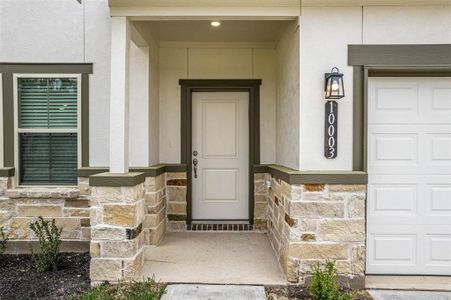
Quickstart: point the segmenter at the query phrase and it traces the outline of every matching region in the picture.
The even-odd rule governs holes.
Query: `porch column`
[[[128,152],[129,136],[128,136],[129,118],[129,56],[130,34],[130,24],[126,17],[112,17],[111,61],[111,75],[110,98],[110,173],[128,173],[129,169]]]

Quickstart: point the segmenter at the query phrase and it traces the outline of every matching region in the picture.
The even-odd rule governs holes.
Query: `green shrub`
[[[30,245],[30,250],[35,267],[38,272],[43,272],[51,269],[56,271],[58,267],[59,258],[60,256],[59,249],[61,242],[61,236],[62,228],[57,227],[55,223],[55,219],[52,219],[52,221],[45,220],[41,217],[39,217],[38,220],[30,224],[31,229],[39,240],[39,248],[36,252]]]
[[[8,241],[8,237],[6,233],[4,232],[4,228],[2,227],[0,227],[0,232],[1,236],[0,241],[0,255],[4,253],[6,249],[6,246]]]
[[[312,296],[313,300],[350,300],[354,299],[354,295],[345,292],[343,293],[341,292],[336,279],[336,269],[332,261],[328,260],[324,268],[321,268],[319,264],[315,265],[312,269],[313,275],[311,281],[309,285],[309,289]]]
[[[149,278],[141,282],[134,281],[129,283],[121,282],[117,285],[113,286],[109,285],[103,285],[93,288],[88,292],[82,296],[81,296],[80,300],[157,300],[161,298],[166,291],[166,286],[164,283],[156,282],[153,278]]]

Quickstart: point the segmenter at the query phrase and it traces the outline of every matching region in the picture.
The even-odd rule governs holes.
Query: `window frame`
[[[81,114],[82,78],[82,74],[54,73],[13,73],[13,87],[14,127],[14,164],[17,170],[14,177],[15,185],[21,187],[54,187],[77,186],[75,185],[58,185],[50,184],[36,185],[20,184],[20,159],[19,136],[20,133],[77,133],[77,169],[81,168],[82,164],[82,149],[81,145],[82,141],[81,132]],[[19,128],[19,109],[18,82],[20,78],[76,78],[77,82],[77,128]]]

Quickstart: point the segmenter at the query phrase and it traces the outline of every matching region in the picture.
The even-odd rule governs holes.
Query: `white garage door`
[[[367,217],[368,222],[367,235],[367,274],[451,275],[451,78],[371,78],[369,82],[368,107],[368,167],[369,179]]]

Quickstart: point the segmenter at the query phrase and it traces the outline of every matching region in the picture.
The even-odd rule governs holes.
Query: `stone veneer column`
[[[269,188],[267,182],[271,180],[271,176],[266,173],[255,173],[254,176],[254,229],[257,231],[267,231],[268,215],[268,208]]]
[[[140,173],[115,174],[103,173],[90,177],[91,193],[91,238],[90,249],[91,257],[90,274],[92,286],[104,282],[117,282],[121,280],[141,280],[143,273],[143,247],[146,243],[143,231],[144,205],[145,190],[144,185],[144,174]]]
[[[309,277],[312,266],[318,263],[323,264],[328,259],[334,260],[339,274],[342,278],[347,280],[341,283],[357,286],[363,286],[365,259],[365,213],[366,185],[341,184],[337,185],[319,184],[289,185],[284,181],[273,179],[270,194],[270,239],[277,253],[282,267],[289,281],[303,283]]]
[[[165,181],[165,175],[164,173],[154,177],[146,177],[144,185],[145,189],[144,219],[143,224],[143,229],[146,241],[151,245],[157,245],[162,239],[166,230],[166,197],[164,181]]]
[[[0,177],[0,227],[2,227],[6,228],[10,219],[14,216],[15,206],[14,201],[12,200],[8,197],[6,195],[7,190],[13,188],[13,178],[11,177],[6,176],[4,177]]]
[[[166,188],[167,213],[168,221],[168,227],[170,231],[183,231],[186,229],[187,211],[187,177],[186,172],[168,172],[165,174],[166,178],[165,182]]]

